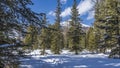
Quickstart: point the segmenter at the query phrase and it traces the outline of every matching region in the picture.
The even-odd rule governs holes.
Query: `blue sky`
[[[54,11],[56,10],[57,0],[33,0],[31,1],[35,4],[30,6],[29,6],[32,10],[38,13],[39,13],[43,12],[47,14],[48,21],[51,23],[54,23],[55,15]],[[77,0],[78,8],[77,6],[80,16],[80,18],[83,20],[82,23],[87,25],[91,25],[92,22],[93,24],[94,20],[94,12],[93,8],[94,4],[92,1],[93,0]],[[71,8],[73,3],[73,0],[61,0],[62,5],[61,8],[62,6],[62,11],[61,15],[62,19],[62,22],[66,21],[70,19]]]

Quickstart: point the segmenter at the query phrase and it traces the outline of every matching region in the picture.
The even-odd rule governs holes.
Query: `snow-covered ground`
[[[102,54],[92,54],[87,51],[84,51],[79,54],[80,55],[75,55],[71,52],[70,52],[67,50],[63,50],[61,54],[62,55],[53,55],[50,51],[50,50],[45,51],[47,52],[47,55],[40,55],[40,50],[36,50],[26,55],[30,55],[30,57],[28,58],[23,58],[19,61],[21,61],[20,68],[120,68],[120,59],[112,59],[106,58],[109,56],[101,53]]]
[[[0,48],[12,46],[16,46],[13,44],[2,44],[1,46],[0,44]]]

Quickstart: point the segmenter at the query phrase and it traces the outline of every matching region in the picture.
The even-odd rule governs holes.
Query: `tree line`
[[[56,2],[58,3],[56,10],[56,16],[55,23],[52,25],[49,24],[48,27],[56,29],[56,31],[48,30],[45,28],[42,29],[41,32],[40,36],[38,37],[42,44],[37,44],[37,47],[40,47],[40,49],[43,49],[42,54],[45,54],[45,49],[51,49],[52,52],[56,54],[60,54],[60,53],[63,48],[68,49],[75,52],[75,54],[78,54],[78,52],[84,50],[82,49],[86,49],[94,53],[105,53],[108,51],[106,50],[111,50],[109,57],[119,58],[120,56],[120,52],[119,48],[120,44],[119,33],[119,27],[120,3],[118,0],[100,0],[92,1],[96,4],[95,5],[93,9],[95,10],[95,20],[93,24],[87,31],[83,30],[83,28],[81,24],[82,21],[81,21],[79,13],[77,7],[77,1],[75,0],[73,0],[73,5],[71,11],[71,15],[70,17],[71,21],[69,21],[69,23],[68,27],[64,27],[60,25],[62,17],[61,19],[60,15],[61,11],[61,6],[60,1]],[[46,22],[46,18],[45,18],[44,22],[45,24]]]
[[[33,49],[36,48],[34,49],[38,48],[42,49],[42,54],[45,54],[45,49],[51,49],[51,51],[55,54],[60,54],[60,53],[63,48],[70,49],[71,51],[75,51],[75,54],[78,54],[78,50],[79,51],[81,50],[80,43],[81,37],[83,34],[84,33],[82,29],[81,20],[79,17],[79,15],[77,7],[77,1],[75,0],[73,1],[73,5],[71,11],[72,11],[71,14],[71,21],[68,23],[70,23],[68,31],[66,31],[64,32],[63,25],[62,27],[61,25],[61,21],[62,19],[60,15],[61,13],[61,5],[60,0],[57,0],[57,7],[55,12],[56,16],[54,17],[56,17],[55,22],[53,25],[49,24],[48,23],[46,19],[46,17],[44,17],[43,21],[44,25],[45,25],[49,28],[51,28],[55,30],[50,30],[46,28],[42,28],[40,32],[40,34],[36,34],[36,36],[34,33],[34,39],[32,39],[32,34],[31,34],[31,37],[30,34],[26,35],[24,42],[26,44],[30,46],[32,46]],[[28,31],[32,31],[31,32],[32,33],[33,33],[33,30],[32,30],[33,28],[35,32],[34,25],[33,27],[32,25],[28,27]],[[30,42],[33,41],[32,40],[36,42],[34,43]],[[64,33],[66,34],[66,36],[65,38]],[[66,39],[66,43],[65,41]]]

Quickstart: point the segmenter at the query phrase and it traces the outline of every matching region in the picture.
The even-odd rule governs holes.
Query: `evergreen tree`
[[[95,31],[95,28],[91,27],[90,27],[87,33],[87,49],[92,52],[96,52],[98,49],[97,50],[98,46],[98,40],[97,40],[99,37]]]
[[[97,46],[97,49],[96,50],[97,52],[105,52],[105,47],[107,46],[105,44],[103,44],[103,42],[104,40],[103,40],[103,36],[105,32],[103,29],[99,28],[100,27],[105,24],[100,22],[100,19],[102,19],[103,18],[104,12],[103,11],[104,11],[104,4],[103,4],[103,0],[96,0],[96,4],[95,4],[95,16],[94,17],[95,17],[95,21],[93,25],[94,28],[93,29],[94,29],[94,33],[95,33],[95,41],[96,41],[96,46]],[[103,40],[103,41],[102,40]]]
[[[77,4],[76,0],[74,0],[74,4],[73,4],[72,8],[71,12],[72,10],[71,15],[72,13],[71,18],[70,27],[68,32],[69,36],[68,34],[69,40],[69,46],[71,50],[75,51],[75,55],[76,53],[77,55],[80,48],[80,38],[82,30],[80,29],[82,28],[80,23],[79,12],[78,14]]]
[[[58,5],[57,3],[56,15],[55,24],[53,26],[55,30],[56,28],[56,31],[52,32],[52,37],[51,48],[52,52],[54,52],[56,54],[60,54],[60,52],[63,46],[64,46],[63,39],[63,35],[61,31],[61,25],[60,27],[61,17],[60,18],[61,10],[61,5],[60,0],[57,0]]]
[[[82,49],[84,48],[85,50],[87,47],[88,34],[87,33],[90,27],[82,27],[82,31],[83,31],[81,36],[81,40],[80,41]]]
[[[105,35],[105,30],[100,28],[103,28],[100,26],[102,26],[106,25],[99,20],[103,20],[105,17],[104,18],[105,12],[104,13],[105,8],[104,5],[106,4],[102,4],[105,2],[102,0],[96,0],[95,11],[95,17],[94,28],[95,32],[97,35],[97,39],[95,39],[99,42],[98,43],[99,46],[98,47],[99,51],[105,53],[105,52],[107,45],[107,41],[105,41],[103,36]]]
[[[50,31],[46,29],[43,28],[41,31],[40,38],[39,37],[40,44],[38,45],[42,46],[40,48],[42,49],[42,53],[40,54],[44,55],[45,54],[45,50],[50,47],[51,41],[50,35]]]
[[[111,47],[113,49],[111,53],[113,54],[110,54],[110,57],[119,57],[120,56],[119,52],[120,50],[114,50],[113,48],[119,49],[119,41],[120,43],[119,38],[119,17],[120,19],[119,15],[120,17],[119,8],[120,2],[117,0],[104,0],[106,1],[102,0],[101,0],[99,4],[99,7],[98,5],[96,10],[97,12],[95,16],[96,20],[96,22],[101,23],[103,24],[100,24],[99,28],[103,30],[104,32],[104,36],[103,37],[104,43],[103,41],[104,47],[102,48]],[[118,48],[117,46],[118,44]],[[115,51],[117,52],[114,52]]]
[[[41,31],[40,35],[38,37],[38,47],[37,47],[38,49],[39,45],[42,50],[41,52],[43,52],[40,54],[44,55],[45,54],[45,50],[48,48],[50,48],[51,40],[51,30],[50,30],[46,28],[42,28]],[[44,18],[42,24],[43,22],[45,26],[49,28],[50,26],[50,24],[49,26],[47,22],[46,18],[47,20],[46,15],[44,15]]]
[[[4,44],[5,42],[5,37],[2,31],[0,31],[0,44]]]
[[[16,68],[18,67],[14,65],[17,64],[17,58],[18,58],[22,55],[20,54],[19,53],[23,51],[24,50],[20,51],[20,47],[22,47],[21,45],[24,45],[20,43],[22,42],[19,43],[21,44],[19,44],[14,41],[18,41],[15,36],[16,35],[13,35],[14,31],[16,31],[19,36],[21,34],[20,38],[21,37],[23,37],[22,35],[25,35],[26,33],[25,29],[28,27],[25,25],[30,25],[39,27],[40,28],[45,26],[43,24],[42,26],[41,19],[41,14],[36,13],[30,10],[32,9],[28,8],[28,5],[33,5],[32,1],[30,0],[0,0],[0,35],[2,35],[3,34],[5,35],[5,39],[4,43],[2,39],[2,44],[7,44],[11,45],[11,43],[14,43],[15,45],[16,46],[0,47],[0,66],[1,68],[6,67],[4,66],[10,65],[10,67],[8,68]],[[12,52],[18,52],[18,54],[12,54],[14,53]],[[10,36],[12,33],[12,39]],[[0,36],[0,40],[1,40],[1,36]],[[2,67],[1,66],[2,65],[3,65]],[[6,58],[3,58],[4,57]]]
[[[110,0],[112,1],[106,0],[105,3],[106,1],[106,6],[108,9],[108,11],[106,13],[107,17],[106,18],[107,23],[106,21],[106,27],[107,27],[109,28],[104,28],[106,29],[106,33],[108,36],[109,37],[113,39],[115,39],[116,43],[116,45],[115,43],[113,47],[115,48],[112,48],[111,52],[109,57],[118,58],[120,58],[120,36],[119,38],[120,34],[119,30],[120,28],[119,29],[120,21],[119,23],[120,17],[120,11],[119,10],[120,6],[118,5],[120,5],[120,1],[116,0]],[[112,35],[109,34],[110,32],[111,34]],[[109,23],[109,26],[108,25]]]
[[[26,48],[29,47],[27,48],[33,49],[34,46],[37,41],[37,34],[38,36],[37,28],[35,26],[31,25],[30,25],[27,30],[28,34],[25,36],[24,43],[25,45],[29,45],[24,48]]]
[[[14,41],[15,41],[18,41],[15,38],[14,34],[12,39],[11,37],[10,39],[10,35],[8,34],[11,34],[13,30],[16,30],[23,34],[25,33],[24,30],[24,26],[26,29],[26,23],[27,25],[29,24],[33,24],[38,26],[41,27],[41,22],[40,15],[32,11],[26,6],[34,4],[30,1],[32,0],[0,0],[0,35],[2,31],[2,35],[4,32],[5,38],[5,42],[3,43],[3,39],[2,41],[2,45],[3,44],[8,44],[11,46],[1,47],[0,48],[0,67],[2,68],[9,65],[9,68],[15,68],[19,67],[14,65],[18,65],[18,61],[17,57],[18,58],[22,55],[20,54],[22,51],[20,49],[21,46],[19,45],[15,42]],[[15,43],[15,46],[12,46],[10,40],[13,44],[13,42]],[[14,54],[14,52],[18,52],[18,54]],[[13,41],[12,41],[13,39],[15,40]],[[1,40],[1,35],[0,38]]]

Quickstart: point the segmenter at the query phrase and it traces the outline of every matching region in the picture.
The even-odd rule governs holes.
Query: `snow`
[[[69,20],[61,22],[61,26],[70,26],[70,23],[71,19],[69,19]],[[91,27],[89,25],[82,23],[81,22],[82,27]]]
[[[14,46],[14,44],[4,44],[0,45],[0,47],[5,47]]]
[[[90,27],[90,26],[82,23],[82,27]]]
[[[79,53],[79,55],[74,55],[73,52],[69,52],[69,50],[63,50],[61,54],[59,55],[55,55],[50,52],[50,50],[46,50],[46,52],[49,54],[44,55],[40,55],[40,50],[36,50],[26,55],[30,56],[32,57],[26,58],[21,58],[20,62],[21,60],[20,68],[120,68],[120,60],[118,59],[111,59],[107,58],[108,56],[108,55],[100,53],[101,54],[93,54],[86,50],[82,51],[84,52]]]

